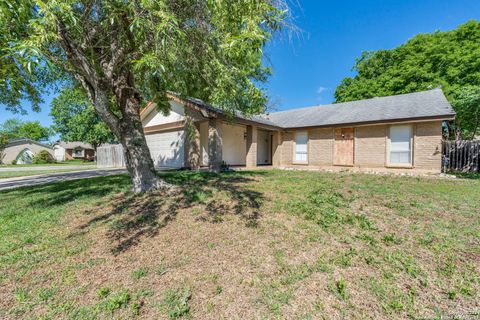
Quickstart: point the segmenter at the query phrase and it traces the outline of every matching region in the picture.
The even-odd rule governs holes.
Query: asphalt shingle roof
[[[65,141],[59,141],[54,144],[57,145],[58,145],[65,149],[74,149],[79,147],[85,149],[93,149],[93,148],[90,144],[78,141],[67,142]]]
[[[266,118],[278,126],[285,128],[293,128],[363,123],[425,118],[438,117],[453,118],[455,113],[451,106],[444,95],[441,89],[434,89],[428,91],[375,98],[363,100],[310,107],[270,113]]]
[[[252,121],[261,124],[269,126],[287,129],[292,128],[331,126],[345,125],[380,122],[392,122],[396,120],[404,120],[413,119],[417,120],[433,118],[446,119],[451,119],[456,115],[440,88],[427,91],[368,99],[349,102],[293,109],[261,115],[251,117],[247,117],[238,112],[236,118]],[[205,109],[222,114],[224,113],[221,109],[212,106],[199,99],[191,98],[186,98],[187,101]],[[170,94],[180,97],[177,94],[170,92]]]
[[[25,144],[34,144],[47,148],[51,149],[53,148],[49,145],[36,141],[26,138],[19,138],[15,139],[10,139],[6,147],[10,147]]]

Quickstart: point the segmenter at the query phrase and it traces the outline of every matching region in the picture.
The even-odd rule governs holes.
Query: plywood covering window
[[[411,151],[412,143],[412,125],[398,125],[396,126],[391,126],[389,134],[390,141],[389,146],[390,146],[389,155],[389,164],[396,165],[411,165],[412,161],[412,149]]]
[[[294,162],[297,163],[307,163],[308,161],[308,132],[306,131],[300,131],[295,133],[295,147]]]

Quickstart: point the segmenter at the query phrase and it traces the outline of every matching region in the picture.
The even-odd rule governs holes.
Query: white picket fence
[[[108,145],[103,145],[97,148],[97,168],[122,168],[126,167],[125,161],[125,157],[122,145],[118,144],[112,144]]]

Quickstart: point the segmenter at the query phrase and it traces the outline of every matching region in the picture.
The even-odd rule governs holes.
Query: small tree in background
[[[61,140],[66,141],[80,141],[91,144],[95,150],[101,144],[113,142],[115,138],[108,127],[98,116],[95,112],[94,108],[82,89],[68,87],[61,90],[60,95],[52,100],[50,115],[53,119],[54,123],[52,127],[60,136]]]
[[[6,120],[0,127],[0,132],[6,136],[10,139],[27,138],[36,141],[47,141],[52,134],[52,130],[48,127],[42,126],[39,121],[23,121],[14,118]]]

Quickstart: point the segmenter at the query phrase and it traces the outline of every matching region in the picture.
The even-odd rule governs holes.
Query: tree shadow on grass
[[[261,216],[259,210],[261,203],[264,199],[263,194],[248,188],[247,184],[254,181],[256,177],[264,173],[239,172],[222,174],[191,172],[183,172],[165,173],[160,175],[167,181],[177,187],[173,190],[168,192],[160,191],[153,191],[145,194],[137,195],[129,193],[122,193],[115,196],[106,206],[106,212],[93,218],[79,228],[84,229],[92,225],[102,223],[108,226],[107,235],[113,244],[112,253],[117,254],[124,252],[138,244],[143,238],[156,236],[164,226],[176,218],[179,210],[191,208],[198,206],[204,206],[204,213],[197,217],[197,221],[216,223],[223,221],[223,217],[228,214],[238,215],[248,227],[256,227]]]
[[[25,187],[3,191],[0,194],[10,195],[19,198],[31,199],[29,205],[39,209],[46,209],[67,204],[84,199],[99,199],[110,194],[128,191],[131,187],[130,178],[126,174],[120,175],[91,178],[65,181],[35,186]]]
[[[165,226],[177,216],[179,210],[197,207],[203,212],[195,219],[202,222],[215,223],[222,222],[225,215],[232,214],[241,218],[247,227],[256,227],[261,216],[259,210],[264,197],[262,193],[251,189],[251,182],[268,173],[260,171],[250,172],[246,171],[218,174],[204,172],[176,171],[159,174],[162,178],[177,188],[167,193],[163,191],[155,191],[139,195],[131,193],[131,183],[128,174],[66,181],[4,191],[0,192],[7,202],[9,197],[23,201],[25,206],[40,210],[44,210],[58,207],[60,212],[67,212],[70,205],[91,208],[93,202],[93,209],[83,209],[83,214],[91,214],[95,216],[75,231],[71,235],[87,233],[89,226],[97,224],[105,224],[108,228],[107,236],[112,240],[112,253],[117,254],[123,252],[136,245],[145,237],[154,237]]]

